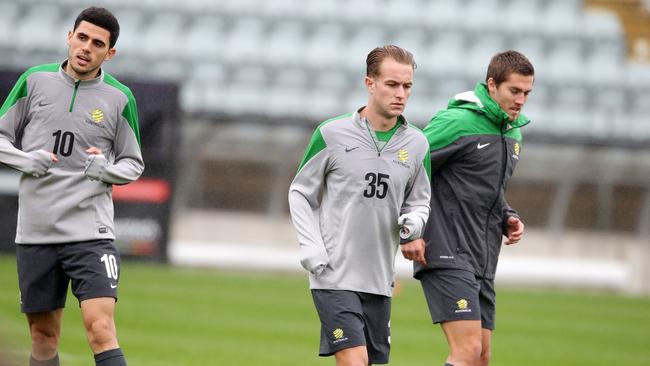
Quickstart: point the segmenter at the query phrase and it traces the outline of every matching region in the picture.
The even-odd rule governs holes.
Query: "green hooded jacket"
[[[518,216],[517,212],[508,205],[505,198],[507,184],[520,157],[522,137],[520,128],[530,122],[523,114],[510,123],[508,116],[490,96],[486,84],[478,83],[474,90],[458,94],[450,101],[447,108],[437,113],[424,130],[430,146],[432,191],[429,217],[423,237],[427,243],[426,255],[427,267],[415,264],[415,277],[419,277],[421,271],[430,268],[456,268],[471,271],[481,278],[494,278],[506,222],[509,216]]]

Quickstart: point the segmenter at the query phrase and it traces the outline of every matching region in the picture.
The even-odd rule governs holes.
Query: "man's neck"
[[[375,112],[370,108],[366,107],[360,113],[361,117],[365,117],[368,122],[372,128],[376,131],[383,131],[383,132],[391,130],[397,122],[398,117],[395,117],[388,119]]]
[[[64,68],[65,73],[69,75],[72,79],[83,81],[90,80],[95,78],[100,75],[99,74],[101,69],[99,68],[96,69],[90,72],[82,74],[78,74],[78,73],[74,71],[70,65],[69,61],[66,61]]]

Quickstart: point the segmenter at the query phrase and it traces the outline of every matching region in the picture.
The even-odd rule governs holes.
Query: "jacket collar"
[[[521,113],[515,121],[510,122],[507,113],[501,109],[497,102],[490,96],[486,84],[478,82],[473,91],[468,91],[455,95],[453,99],[449,102],[448,108],[460,108],[473,110],[484,115],[493,123],[500,126],[505,122],[510,128],[522,127],[531,121]]]
[[[352,115],[353,122],[356,126],[361,128],[366,129],[366,119],[365,117],[361,117],[360,112],[367,107],[365,106],[358,108]],[[408,122],[404,116],[402,115],[401,115],[397,117],[397,122],[400,126],[398,130],[400,130],[408,127]]]
[[[79,87],[92,87],[100,85],[103,81],[104,77],[104,71],[100,68],[98,76],[92,79],[86,80],[81,80],[75,79],[66,73],[65,68],[67,64],[68,60],[64,60],[61,64],[59,70],[59,76],[68,84],[74,86],[79,81]]]

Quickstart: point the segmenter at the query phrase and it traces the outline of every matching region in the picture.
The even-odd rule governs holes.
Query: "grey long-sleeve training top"
[[[296,229],[300,246],[301,263],[310,273],[310,289],[349,290],[391,296],[394,279],[394,260],[400,241],[398,218],[406,219],[412,230],[408,240],[419,238],[429,213],[430,188],[428,143],[423,133],[400,117],[396,131],[383,148],[378,145],[366,122],[357,111],[325,121],[315,131],[299,169],[290,187],[289,200],[292,220]]]
[[[75,80],[64,72],[64,64],[49,64],[32,67],[21,76],[0,109],[0,162],[23,172],[19,189],[19,205],[16,244],[42,244],[63,243],[102,239],[114,239],[112,184],[123,184],[136,180],[145,169],[140,149],[140,139],[136,103],[131,91],[102,70],[97,78],[85,81]],[[92,146],[101,149],[107,160],[99,180],[92,180],[84,174],[89,153],[84,150]],[[53,152],[57,157],[58,163],[52,163],[48,152]]]

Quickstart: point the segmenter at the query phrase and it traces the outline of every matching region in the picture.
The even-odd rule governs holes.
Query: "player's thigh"
[[[62,251],[62,256],[63,267],[67,275],[72,280],[72,292],[80,302],[88,299],[104,297],[108,297],[117,300],[117,290],[120,274],[120,256],[118,251],[112,240],[97,240],[70,244],[66,245]]]
[[[476,280],[479,281],[480,285],[479,299],[481,311],[481,315],[482,327],[489,330],[495,330],[496,314],[496,297],[494,285],[494,280],[491,279],[480,278]]]
[[[330,356],[341,350],[361,346],[366,346],[366,341],[364,331],[363,311],[362,309],[361,300],[356,292],[340,290],[325,290],[313,289],[312,296],[321,324],[321,334],[319,355],[324,356]]]
[[[65,307],[67,289],[69,280],[62,268],[59,256],[60,245],[27,245],[17,244],[16,249],[16,254],[21,306],[21,311],[28,314],[33,313],[46,313]]]
[[[390,327],[391,301],[390,297],[380,295],[363,293],[359,293],[362,300],[363,314],[365,326],[365,335],[369,360],[370,364],[383,364],[388,363],[390,350]]]
[[[463,352],[465,351],[470,352],[475,349],[479,350],[481,346],[482,329],[480,320],[460,320],[458,321],[449,321],[441,323],[441,326],[446,337],[452,354],[458,351]]]
[[[481,310],[479,298],[480,286],[473,273],[468,271],[456,269],[436,269],[423,272],[420,280],[433,323],[439,323],[466,320],[481,320]]]

